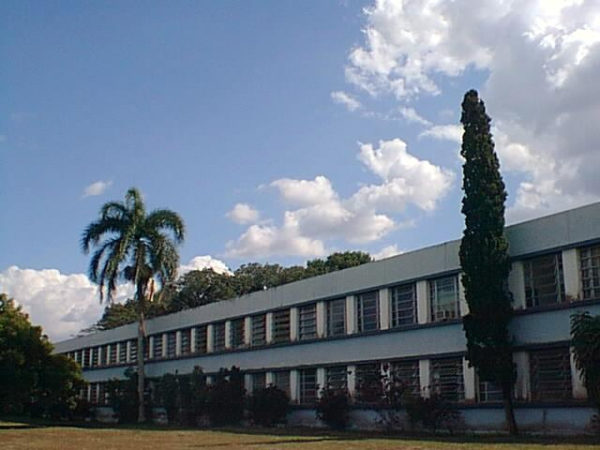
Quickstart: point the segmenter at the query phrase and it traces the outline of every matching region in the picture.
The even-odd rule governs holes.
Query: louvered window
[[[100,351],[101,353],[100,347],[95,347],[91,349],[92,358],[91,367],[96,367],[99,365],[100,359]]]
[[[176,357],[176,333],[177,332],[173,331],[167,333],[167,353],[166,351],[167,358],[171,359]]]
[[[316,369],[301,369],[300,372],[300,403],[305,404],[312,404],[316,402],[317,396],[317,384]]]
[[[432,322],[442,321],[456,319],[460,317],[459,308],[459,296],[458,275],[452,275],[452,276],[435,279],[429,281],[429,290]]]
[[[130,341],[130,362],[136,362],[138,358],[137,345],[137,339],[134,339]]]
[[[230,338],[231,348],[235,349],[244,347],[244,338],[245,322],[244,318],[239,318],[231,321],[230,332]]]
[[[265,345],[266,341],[266,315],[262,314],[263,315],[257,315],[252,317],[252,346],[260,346]]]
[[[345,297],[341,299],[331,300],[326,303],[327,321],[327,336],[337,336],[346,334],[346,302]]]
[[[207,352],[207,329],[206,325],[202,325],[195,328],[195,353],[203,354]]]
[[[368,363],[364,364],[356,365],[356,394],[358,402],[367,403],[379,402],[383,395],[383,388],[380,363]]]
[[[347,376],[348,372],[346,366],[333,366],[326,369],[326,384],[327,388],[335,390],[347,390]]]
[[[530,352],[530,368],[532,400],[537,401],[547,401],[566,400],[572,398],[571,370],[570,365],[570,355],[568,347],[560,347],[558,348],[547,349]]]
[[[394,287],[390,289],[391,305],[391,326],[394,328],[409,325],[416,323],[416,291],[414,283]]]
[[[216,352],[225,350],[225,322],[218,322],[213,325],[214,347],[214,351]]]
[[[274,386],[286,393],[289,398],[290,394],[290,372],[286,370],[278,371],[273,373],[273,382]]]
[[[90,386],[90,403],[94,405],[98,403],[98,383],[91,383]]]
[[[565,294],[563,270],[561,253],[555,253],[530,259],[523,262],[525,281],[525,290],[527,307],[531,307],[561,303],[565,301]]]
[[[284,310],[280,310],[273,313],[273,342],[277,343],[284,342],[288,342],[290,339],[290,313],[288,308]]]
[[[121,341],[119,347],[118,362],[121,363],[125,363],[127,358],[127,341]]]
[[[299,308],[299,339],[302,340],[316,338],[317,335],[316,330],[316,304],[309,304],[311,305],[306,305]]]
[[[388,388],[394,388],[395,392],[408,392],[414,396],[418,396],[420,394],[419,361],[397,361],[389,364],[390,376]]]
[[[118,348],[117,350],[118,343],[114,343],[110,345],[109,356],[109,364],[116,364],[117,362],[117,356],[118,356],[117,352]]]
[[[461,358],[445,358],[431,361],[431,389],[438,394],[444,399],[448,401],[460,401],[464,399],[463,363]]]
[[[379,317],[378,292],[375,291],[370,292],[358,295],[356,300],[357,328],[357,332],[364,332],[379,330]]]
[[[581,276],[583,291],[583,298],[585,299],[600,298],[600,245],[596,245],[580,249],[580,258]]]
[[[253,391],[257,391],[265,388],[266,386],[266,376],[265,372],[260,372],[252,374],[252,387]]]
[[[163,356],[163,335],[161,334],[157,334],[153,335],[153,358],[156,359],[161,359]]]
[[[90,365],[90,353],[91,349],[90,348],[86,348],[83,352],[83,360],[82,367],[89,367]]]
[[[191,352],[191,328],[188,328],[181,330],[181,355],[189,355]]]

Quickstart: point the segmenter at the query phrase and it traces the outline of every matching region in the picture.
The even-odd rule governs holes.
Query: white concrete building
[[[149,320],[146,371],[148,377],[157,377],[167,373],[189,373],[198,365],[209,375],[225,367],[238,366],[246,375],[246,390],[272,383],[287,391],[298,408],[289,416],[290,423],[307,424],[315,421],[310,406],[318,394],[319,385],[345,386],[358,400],[359,388],[372,372],[380,372],[384,367],[398,371],[415,392],[425,396],[433,388],[460,407],[467,427],[474,429],[502,429],[504,417],[498,389],[488,383],[480,383],[464,358],[466,346],[460,317],[468,311],[459,277],[460,271],[458,252],[460,241],[453,241],[392,257],[391,258]],[[600,202],[587,206],[507,227],[512,267],[509,282],[516,313],[510,328],[514,343],[517,374],[515,393],[517,423],[524,429],[584,430],[594,413],[570,352],[570,315],[581,310],[600,315]],[[124,369],[135,364],[137,326],[133,324],[56,344],[56,352],[67,354],[80,363],[90,384],[88,397],[98,403],[103,381],[123,377]],[[361,410],[357,400],[354,423],[366,427],[373,414]]]

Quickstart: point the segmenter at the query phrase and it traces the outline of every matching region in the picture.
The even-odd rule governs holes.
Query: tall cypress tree
[[[460,259],[463,272],[462,281],[470,313],[462,319],[467,341],[467,358],[471,366],[475,367],[480,380],[493,382],[502,388],[507,427],[512,435],[517,433],[512,402],[512,396],[515,374],[512,358],[512,347],[508,332],[508,325],[512,316],[511,295],[508,291],[507,282],[510,269],[507,240],[504,235],[504,218],[506,194],[490,130],[490,120],[485,111],[485,106],[474,89],[465,94],[462,106],[461,122],[464,128],[461,154],[465,160],[463,167],[463,189],[462,212],[465,216],[465,228],[460,249]]]

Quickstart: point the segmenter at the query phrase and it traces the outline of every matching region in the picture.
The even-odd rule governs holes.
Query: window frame
[[[326,302],[326,333],[327,337],[340,336],[347,334],[346,313],[346,298],[340,298],[338,299],[330,300]],[[333,309],[337,307],[338,311]]]
[[[461,315],[460,310],[460,282],[458,274],[454,274],[427,280],[428,288],[431,322],[441,322],[460,319]],[[450,280],[452,280],[453,290],[453,301],[449,302],[439,303],[442,290],[444,287],[439,284]],[[443,294],[446,295],[450,298],[450,294]]]
[[[394,286],[389,289],[390,307],[390,328],[400,328],[412,325],[417,323],[417,306],[416,283],[406,283]],[[405,318],[401,319],[399,316],[401,311],[410,311],[411,311],[410,321],[406,323]],[[400,297],[401,294],[399,290],[409,288],[411,297],[410,299]],[[410,303],[411,307],[407,309],[406,305]],[[406,293],[402,293],[404,296]]]
[[[365,333],[380,330],[379,290],[373,290],[356,295],[355,306],[356,304],[356,319],[355,321],[357,333]],[[365,311],[373,308],[370,306],[366,307],[365,303],[368,301],[372,301],[374,305],[375,313],[367,316],[365,315]],[[374,318],[374,322],[366,321],[367,318]]]

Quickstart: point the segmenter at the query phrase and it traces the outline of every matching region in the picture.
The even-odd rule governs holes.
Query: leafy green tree
[[[596,316],[592,316],[588,311],[583,313],[575,314],[571,315],[571,334],[576,366],[582,373],[583,381],[588,393],[588,397],[596,406],[600,414],[600,315]]]
[[[177,244],[182,243],[184,236],[184,225],[180,216],[170,210],[160,209],[147,213],[141,194],[137,189],[132,188],[127,191],[124,202],[108,202],[101,207],[99,219],[88,225],[84,232],[81,240],[82,250],[87,254],[93,246],[95,250],[90,262],[89,271],[90,279],[99,285],[101,302],[105,296],[110,303],[116,291],[118,279],[122,279],[132,283],[135,288],[134,302],[137,308],[138,327],[137,362],[139,407],[138,422],[145,422],[144,401],[144,360],[145,320],[148,304],[153,298],[155,280],[161,287],[175,279],[178,262]]]
[[[26,414],[60,417],[69,416],[76,405],[76,399],[79,389],[83,387],[84,383],[79,366],[65,356],[52,354],[53,348],[46,336],[42,334],[42,327],[31,325],[27,315],[10,299],[4,294],[0,294],[0,413],[9,414]]]
[[[512,356],[512,345],[508,333],[508,325],[512,317],[511,296],[507,288],[507,281],[510,269],[507,240],[504,235],[504,218],[506,194],[490,130],[490,118],[486,115],[484,103],[480,100],[476,91],[472,90],[466,93],[462,105],[461,122],[464,128],[461,154],[465,160],[463,167],[463,191],[462,212],[465,216],[465,227],[460,248],[460,259],[463,272],[462,281],[470,313],[462,319],[467,341],[467,358],[470,364],[475,367],[480,380],[494,382],[502,388],[507,424],[511,434],[517,433],[512,401],[512,396],[515,374]]]
[[[330,255],[324,260],[318,258],[307,262],[307,267],[306,269],[308,277],[320,275],[352,267],[371,262],[372,258],[368,253],[359,251],[347,251],[345,252],[337,252]]]
[[[200,270],[195,270],[187,273],[176,282],[175,288],[175,292],[171,293],[168,302],[168,308],[169,312],[173,312],[200,306],[217,301],[228,299],[236,296],[235,282],[232,276],[228,274],[215,272],[212,268]]]
[[[253,292],[274,287],[280,285],[283,271],[283,267],[278,264],[270,264],[251,263],[241,265],[234,273],[237,295],[244,295]]]

